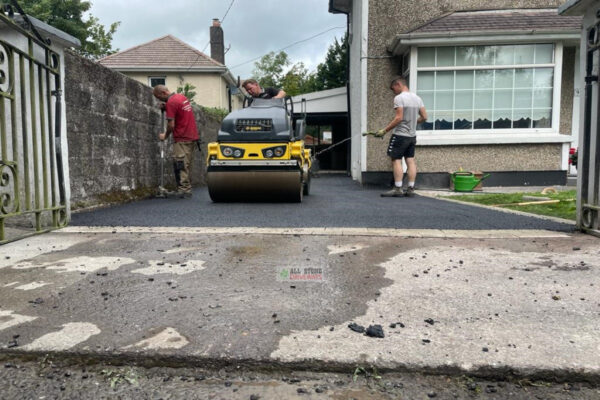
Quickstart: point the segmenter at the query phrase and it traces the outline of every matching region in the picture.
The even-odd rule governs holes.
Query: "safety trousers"
[[[174,170],[178,192],[191,193],[192,189],[191,182],[191,168],[193,160],[193,154],[196,147],[196,142],[175,142],[173,145],[173,156]]]

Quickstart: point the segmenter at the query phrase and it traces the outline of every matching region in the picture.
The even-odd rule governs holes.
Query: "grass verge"
[[[576,220],[576,190],[569,190],[551,194],[531,193],[488,194],[474,194],[451,196],[442,196],[446,198],[461,201],[501,207],[535,214],[555,217],[572,220]],[[522,198],[525,196],[542,197],[560,201],[558,203],[544,204],[518,205],[511,205],[516,203],[529,202],[532,200]]]

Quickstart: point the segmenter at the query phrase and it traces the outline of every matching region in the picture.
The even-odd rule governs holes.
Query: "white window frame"
[[[148,86],[153,87],[152,83],[151,82],[152,79],[163,79],[165,82],[166,85],[166,76],[148,76]]]
[[[570,142],[572,136],[560,134],[561,93],[563,54],[563,41],[537,40],[533,39],[529,42],[519,41],[513,42],[509,40],[500,43],[496,41],[487,42],[455,41],[447,43],[440,42],[429,44],[414,44],[410,46],[410,53],[409,86],[412,92],[417,93],[418,89],[417,82],[417,76],[420,71],[428,71],[489,69],[489,67],[470,66],[466,67],[418,67],[418,47],[428,47],[490,45],[533,44],[552,43],[554,47],[554,62],[550,64],[518,65],[508,65],[498,66],[493,69],[532,68],[554,67],[553,82],[552,128],[473,129],[465,130],[417,130],[418,144],[423,145],[498,144],[509,143],[561,143]]]

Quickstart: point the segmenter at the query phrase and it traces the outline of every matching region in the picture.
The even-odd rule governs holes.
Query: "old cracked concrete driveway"
[[[358,365],[373,365],[388,369],[502,376],[508,371],[523,376],[596,379],[600,371],[600,294],[600,253],[597,238],[551,231],[510,231],[294,230],[256,230],[252,228],[112,228],[74,227],[2,246],[0,265],[0,341],[2,353],[133,359],[163,365],[175,362],[196,365],[243,363],[258,365],[288,365],[298,368],[352,370]],[[378,324],[384,328],[385,338],[372,338],[347,328],[353,322],[365,327]],[[322,272],[322,280],[296,281],[297,274]]]
[[[78,214],[69,228],[1,246],[0,252],[0,355],[22,357],[58,356],[160,365],[248,365],[342,371],[372,365],[386,369],[504,377],[508,372],[519,376],[556,379],[589,379],[597,382],[600,375],[600,246],[597,238],[573,233],[571,225],[498,212],[421,197],[409,199],[381,199],[377,190],[357,187],[348,180],[328,177],[317,179],[313,194],[302,204],[212,204],[203,190],[196,190],[194,200],[151,200]],[[349,329],[351,322],[363,326],[382,325],[384,338],[370,337]]]

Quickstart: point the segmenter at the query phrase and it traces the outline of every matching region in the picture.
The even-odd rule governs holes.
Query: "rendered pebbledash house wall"
[[[364,183],[388,183],[391,176],[391,164],[386,154],[387,140],[361,136],[361,132],[383,128],[393,117],[393,94],[389,89],[390,80],[397,75],[407,76],[412,90],[423,96],[430,116],[429,125],[422,126],[418,133],[416,158],[419,169],[418,186],[448,186],[449,172],[461,168],[492,173],[487,185],[544,185],[565,183],[568,169],[568,151],[576,137],[571,134],[577,130],[578,119],[573,117],[573,105],[578,103],[579,86],[574,79],[578,69],[578,20],[560,20],[546,25],[540,18],[534,30],[518,25],[467,31],[461,30],[461,20],[476,22],[482,18],[493,18],[496,13],[519,13],[521,18],[541,14],[541,18],[559,18],[556,9],[562,2],[545,0],[513,1],[435,0],[431,1],[415,0],[400,1],[388,0],[330,0],[329,11],[348,13],[350,37],[350,98],[352,141],[352,177]],[[444,94],[426,85],[425,73],[430,73],[429,84],[441,81],[444,74],[486,69],[474,61],[472,66],[423,64],[424,54],[445,54],[449,51],[456,55],[465,50],[517,54],[539,51],[540,61],[513,61],[516,65],[495,66],[493,58],[488,72],[493,74],[502,69],[509,69],[513,80],[524,70],[537,71],[551,78],[548,84],[537,88],[535,83],[529,84],[533,102],[528,111],[519,110],[525,100],[517,94],[524,91],[515,83],[500,91],[511,92],[510,107],[495,119],[493,105],[488,106],[489,119],[483,126],[472,108],[484,107],[475,97],[477,88],[472,87],[471,119],[464,130],[462,115],[465,110],[453,110],[455,99],[447,100],[450,110],[436,110],[436,103]],[[439,21],[446,17],[456,25],[446,31],[440,28]],[[491,87],[488,99],[503,97]],[[545,98],[535,103],[536,92]],[[445,112],[452,117],[437,118]],[[541,112],[548,112],[548,117],[541,118]],[[542,53],[552,58],[543,61]],[[458,75],[453,75],[455,83]]]

